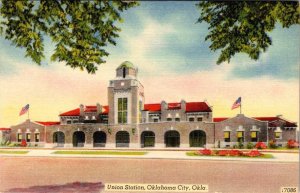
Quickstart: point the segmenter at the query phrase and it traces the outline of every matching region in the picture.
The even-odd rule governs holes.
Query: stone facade
[[[75,147],[98,148],[114,148],[118,147],[137,148],[159,148],[172,147],[176,148],[211,147],[224,147],[236,145],[240,142],[245,145],[250,142],[255,143],[259,141],[267,142],[276,138],[278,144],[283,145],[290,139],[296,139],[296,131],[297,127],[296,123],[288,121],[280,117],[269,117],[251,118],[239,113],[236,117],[230,118],[217,118],[213,119],[213,114],[212,109],[207,102],[186,102],[184,99],[177,103],[167,103],[165,100],[155,104],[145,104],[144,93],[144,88],[137,78],[138,71],[131,63],[126,61],[119,66],[116,70],[116,77],[109,82],[108,91],[108,105],[104,106],[97,103],[96,106],[89,106],[79,105],[79,108],[60,114],[60,122],[32,122],[28,120],[18,125],[12,127],[11,140],[15,142],[20,142],[20,138],[25,139],[30,143],[48,147]],[[38,133],[39,141],[35,140]]]

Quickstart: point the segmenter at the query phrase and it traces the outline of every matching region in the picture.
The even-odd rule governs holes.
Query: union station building
[[[166,101],[162,101],[154,104],[149,104],[145,103],[144,92],[144,88],[137,78],[138,70],[132,63],[125,61],[116,70],[116,77],[109,81],[108,90],[108,105],[97,104],[93,106],[81,105],[77,108],[60,114],[58,122],[41,122],[28,120],[18,125],[12,126],[10,136],[12,142],[20,142],[24,139],[30,144],[34,146],[49,147],[75,147],[98,148],[117,148],[121,147],[134,148],[165,148],[172,147],[176,148],[209,147],[231,147],[239,142],[246,144],[249,142],[255,143],[260,141],[267,142],[275,139],[278,145],[285,145],[289,139],[296,139],[297,131],[297,123],[286,120],[282,116],[268,117],[248,117],[242,114],[229,118],[213,118],[213,111],[210,105],[206,101],[200,102],[188,102],[184,100],[170,103]]]

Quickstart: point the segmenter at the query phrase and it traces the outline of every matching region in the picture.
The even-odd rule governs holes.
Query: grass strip
[[[264,158],[268,159],[273,158],[275,157],[271,154],[264,154],[261,156],[257,157],[241,156],[226,156],[210,155],[198,155],[193,152],[186,152],[186,155],[189,156],[194,156],[209,157],[217,157],[221,158],[219,157],[232,158]]]
[[[14,151],[0,150],[0,154],[26,154],[30,151]]]
[[[80,155],[132,155],[134,156],[139,155],[139,156],[147,154],[147,152],[131,152],[123,151],[125,152],[121,151],[56,151],[52,153],[55,154],[69,154],[73,155],[71,154]]]

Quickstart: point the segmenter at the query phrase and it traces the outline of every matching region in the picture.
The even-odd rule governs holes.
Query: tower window
[[[118,98],[118,123],[127,123],[127,98]]]
[[[125,78],[126,74],[126,68],[124,66],[123,71],[123,78]]]

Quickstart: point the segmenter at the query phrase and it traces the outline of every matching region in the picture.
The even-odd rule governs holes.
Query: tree
[[[29,1],[1,0],[0,8],[1,14],[0,33],[13,43],[16,47],[26,48],[26,57],[30,57],[34,62],[40,65],[43,58],[45,57],[43,52],[44,50],[43,36],[49,36],[56,47],[51,58],[52,61],[64,61],[69,66],[73,68],[79,68],[82,70],[87,70],[88,73],[95,73],[98,65],[105,63],[104,57],[110,55],[104,48],[109,44],[116,45],[115,38],[119,37],[118,33],[121,29],[115,25],[115,22],[122,22],[121,12],[137,5],[137,2],[116,0],[113,1],[105,0],[83,1],[79,0],[51,0]]]
[[[212,51],[221,50],[221,53],[217,61],[217,65],[226,61],[230,62],[230,59],[237,53],[247,53],[251,59],[257,60],[259,58],[261,51],[265,52],[272,43],[271,39],[267,33],[274,29],[276,23],[280,23],[283,28],[287,28],[295,24],[299,24],[299,1],[290,2],[292,1],[227,1],[203,1],[196,4],[197,8],[200,9],[200,16],[198,22],[206,21],[209,25],[209,33],[204,40],[210,40],[211,42],[210,48]]]

